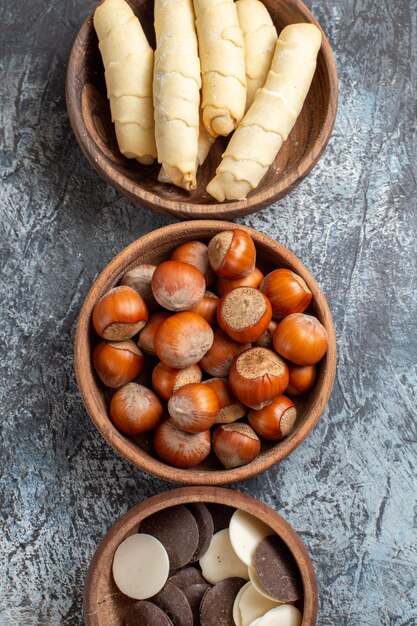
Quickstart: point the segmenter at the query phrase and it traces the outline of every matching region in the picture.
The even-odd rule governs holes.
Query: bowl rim
[[[280,462],[302,443],[318,422],[331,394],[336,368],[336,338],[331,314],[325,297],[314,278],[300,260],[287,248],[267,235],[248,227],[230,222],[204,221],[178,222],[155,230],[139,238],[126,247],[110,261],[94,281],[82,305],[77,324],[74,351],[74,361],[76,377],[81,397],[93,423],[107,442],[125,459],[138,468],[152,475],[170,482],[192,485],[223,485],[242,480],[258,475]],[[107,291],[109,282],[114,284],[121,278],[120,265],[134,259],[143,245],[156,244],[160,238],[168,235],[175,242],[175,235],[186,232],[190,239],[199,237],[198,232],[202,230],[211,230],[214,234],[223,230],[232,230],[239,228],[249,233],[257,245],[263,245],[287,259],[296,272],[303,276],[313,294],[314,300],[322,312],[322,322],[328,332],[328,349],[323,362],[324,375],[322,382],[323,393],[319,394],[309,411],[308,418],[287,437],[280,442],[278,449],[272,448],[263,456],[259,456],[251,463],[234,469],[200,470],[195,468],[181,469],[173,467],[146,453],[136,444],[120,432],[111,422],[108,413],[104,416],[96,404],[94,394],[90,391],[98,386],[92,372],[93,368],[85,371],[83,366],[87,358],[91,363],[91,351],[89,347],[89,334],[91,327],[91,312],[98,299]]]
[[[97,616],[99,580],[104,567],[111,567],[112,558],[117,547],[125,537],[135,531],[135,527],[146,517],[158,511],[172,506],[194,502],[221,504],[246,511],[265,522],[282,538],[295,558],[302,579],[304,590],[304,602],[302,626],[315,626],[318,608],[318,589],[316,573],[310,556],[304,543],[293,527],[274,509],[252,496],[232,489],[202,486],[203,487],[185,487],[173,489],[150,497],[131,508],[118,519],[103,536],[91,559],[86,576],[83,598],[83,611],[86,626],[101,626]]]
[[[83,57],[83,48],[82,43],[91,27],[94,11],[86,18],[76,36],[70,53],[66,75],[65,88],[68,115],[74,134],[81,149],[87,159],[100,176],[136,205],[145,207],[159,213],[173,216],[179,219],[232,219],[253,213],[277,201],[292,191],[310,172],[317,163],[325,149],[332,134],[336,119],[338,100],[338,83],[337,68],[330,44],[320,24],[301,0],[291,0],[306,22],[314,24],[322,31],[322,44],[320,52],[323,56],[323,63],[327,76],[329,87],[329,99],[320,133],[311,149],[304,154],[298,167],[294,168],[285,179],[285,185],[282,177],[266,191],[257,190],[245,200],[220,203],[214,201],[209,204],[194,204],[162,197],[143,188],[124,173],[117,170],[109,161],[91,137],[83,119],[81,103],[77,99],[76,85],[78,81],[77,72]]]

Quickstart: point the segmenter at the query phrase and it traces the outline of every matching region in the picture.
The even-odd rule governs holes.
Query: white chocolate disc
[[[269,599],[259,593],[251,582],[243,587],[244,591],[240,598],[238,607],[241,619],[241,623],[240,626],[249,626],[256,619],[261,617],[271,609],[277,607],[280,603]]]
[[[240,599],[242,596],[244,592],[251,584],[251,582],[248,582],[241,588],[236,597],[235,600],[233,607],[233,618],[235,625],[236,626],[242,626],[242,621],[241,614],[239,609],[239,605]]]
[[[126,595],[132,598],[140,600],[150,598],[160,591],[167,581],[169,570],[169,560],[167,552],[161,542],[152,536],[142,533],[132,535],[126,538],[117,548],[113,559],[113,577],[118,588]]]
[[[230,539],[233,549],[236,554],[247,566],[253,566],[253,560],[256,548],[262,539],[269,535],[274,534],[274,532],[270,527],[260,520],[242,510],[237,510],[233,515],[230,521],[229,531],[230,533]]]
[[[257,626],[301,626],[302,622],[302,615],[296,607],[287,604],[283,604],[270,610],[261,618],[257,624]]]
[[[249,578],[247,566],[237,557],[230,542],[229,533],[229,528],[220,531],[214,535],[207,551],[199,562],[204,577],[210,584],[215,584],[227,578],[234,577],[239,577],[248,580]]]
[[[257,619],[253,621],[250,625],[251,626],[258,626],[260,622],[261,618],[257,618]]]

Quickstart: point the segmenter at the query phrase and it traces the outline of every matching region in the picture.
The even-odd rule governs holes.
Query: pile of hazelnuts
[[[296,420],[296,408],[289,396],[300,396],[313,388],[316,377],[316,365],[327,351],[327,332],[317,318],[304,313],[312,301],[312,294],[304,280],[289,269],[277,269],[264,276],[256,266],[256,250],[253,240],[244,229],[234,229],[216,234],[207,245],[199,241],[189,241],[175,248],[170,259],[158,265],[138,265],[123,275],[120,286],[112,289],[95,304],[92,317],[94,327],[101,339],[94,348],[93,359],[96,371],[104,385],[115,390],[110,400],[110,416],[117,429],[132,437],[153,430],[153,444],[156,455],[165,462],[179,468],[188,468],[203,462],[212,449],[225,468],[234,468],[255,460],[261,449],[260,437],[269,441],[279,441],[290,433]],[[148,357],[150,364],[155,357],[159,360],[152,372],[152,389],[136,382]]]

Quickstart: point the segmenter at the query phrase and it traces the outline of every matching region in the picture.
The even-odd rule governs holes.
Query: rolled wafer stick
[[[276,29],[268,12],[264,4],[259,0],[237,0],[236,5],[238,15],[239,23],[243,33],[245,48],[245,66],[247,86],[246,106],[246,110],[248,110],[254,99],[256,91],[264,85],[273,57],[277,39],[277,34]]]
[[[246,98],[246,84],[243,35],[239,25],[235,3],[231,0],[194,0],[202,76],[202,104],[204,125],[209,134],[215,137],[220,135],[227,136],[234,130],[244,114]]]
[[[200,66],[194,13],[192,0],[155,0],[155,28],[157,45],[155,54],[154,83],[155,133],[158,153],[158,159],[162,166],[159,178],[160,182],[171,182],[187,190],[196,189],[196,176],[198,151],[200,91],[201,83]]]
[[[257,91],[254,101],[230,141],[214,177],[207,187],[207,191],[221,203],[226,199],[235,200],[245,199],[249,192],[256,188],[272,163],[297,120],[310,87],[315,70],[317,57],[321,44],[321,32],[315,25],[303,23],[288,26],[283,30],[278,40],[271,67],[264,87]]]
[[[147,40],[139,21],[125,0],[105,0],[97,8],[94,15],[94,25],[99,41],[99,47],[105,69],[106,86],[119,149],[128,158],[135,158],[143,164],[151,164],[157,155],[154,132],[154,121],[152,97],[153,51]]]

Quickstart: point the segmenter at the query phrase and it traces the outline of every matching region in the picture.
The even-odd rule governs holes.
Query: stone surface
[[[258,214],[241,220],[283,242],[302,258],[321,284],[333,312],[338,342],[338,370],[333,396],[319,425],[303,445],[275,469],[236,488],[257,496],[283,514],[303,536],[317,568],[320,588],[319,626],[413,626],[417,625],[416,568],[417,559],[416,448],[416,186],[416,0],[313,0],[309,4],[329,35],[336,56],[340,78],[340,105],[335,131],[327,151],[310,176],[290,196]],[[64,83],[67,57],[78,27],[93,5],[91,0],[56,2],[2,0],[0,7],[2,34],[0,42],[1,235],[1,435],[1,562],[0,626],[82,626],[81,602],[86,568],[101,536],[122,513],[139,501],[170,486],[141,473],[115,455],[92,426],[77,391],[72,361],[74,330],[79,308],[94,278],[113,255],[137,237],[170,221],[135,207],[97,177],[80,152],[70,128],[65,108]]]

